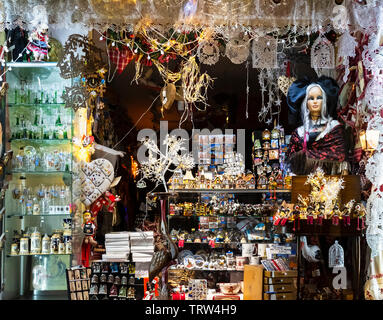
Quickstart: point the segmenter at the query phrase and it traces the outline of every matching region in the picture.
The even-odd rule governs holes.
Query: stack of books
[[[125,261],[129,259],[130,249],[130,239],[129,232],[113,232],[105,234],[105,245],[106,253],[102,255],[102,261]]]
[[[277,258],[279,259],[274,259],[262,260],[261,262],[264,267],[267,271],[286,271],[290,270],[288,263],[282,258]]]
[[[152,258],[154,251],[154,238],[153,231],[148,231],[144,232],[129,232],[130,238],[130,250],[132,254],[132,262],[150,262]]]

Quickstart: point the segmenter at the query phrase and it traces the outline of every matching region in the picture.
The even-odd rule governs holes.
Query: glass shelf
[[[28,139],[24,138],[16,139],[12,138],[11,137],[10,142],[15,142],[36,143],[70,143],[73,141],[70,139]]]
[[[57,62],[11,62],[7,63],[8,68],[9,67],[15,67],[32,68],[36,67],[41,68],[41,67],[46,68],[57,67]]]
[[[228,246],[233,245],[245,244],[263,242],[269,242],[272,240],[268,239],[265,239],[261,240],[253,240],[250,242],[243,243],[241,242],[231,242],[227,243],[221,242],[216,242],[214,243],[215,247],[219,246],[228,245]],[[211,245],[207,242],[184,242],[184,247],[188,245],[206,245],[210,246]]]
[[[11,170],[10,173],[13,174],[30,174],[45,175],[62,174],[73,174],[73,172],[69,171],[34,171],[16,170]]]
[[[196,271],[205,271],[212,272],[210,271],[223,272],[244,272],[244,270],[228,269],[213,269],[195,268],[169,268],[169,272],[171,270],[179,270]]]
[[[274,193],[274,190],[262,189],[172,189],[168,191],[170,192],[156,192],[148,194],[150,195],[170,195],[178,193],[217,193],[215,192],[224,193]],[[291,189],[276,189],[275,192],[278,193],[291,193]]]
[[[66,253],[64,254],[25,254],[21,255],[21,254],[16,255],[8,254],[7,257],[15,257],[32,256],[68,256],[72,254]]]
[[[180,218],[184,219],[188,218],[205,217],[226,217],[243,218],[272,218],[272,216],[264,215],[266,216],[252,215],[218,215],[220,214],[212,215],[198,215],[194,214],[190,216],[178,215],[166,215],[170,218]]]
[[[52,217],[67,216],[71,216],[70,212],[69,214],[47,214],[31,215],[14,214],[11,214],[7,215],[7,218],[16,217]]]
[[[12,103],[8,103],[8,106],[12,108],[23,107],[31,107],[29,108],[37,107],[48,108],[57,107],[61,107],[65,106],[65,103],[44,103],[40,104],[30,103],[16,103],[18,104]],[[70,111],[69,107],[68,109],[67,108],[68,112]]]

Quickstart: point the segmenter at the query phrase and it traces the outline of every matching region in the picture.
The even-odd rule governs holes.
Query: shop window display
[[[379,210],[381,191],[379,165],[380,92],[380,9],[377,1],[359,1],[344,5],[328,0],[314,6],[308,1],[232,1],[230,6],[216,6],[213,0],[198,5],[192,0],[168,13],[167,19],[180,18],[183,24],[164,23],[159,27],[156,20],[164,11],[159,4],[140,2],[139,12],[152,13],[153,21],[135,19],[129,10],[139,5],[117,2],[115,8],[108,8],[105,1],[89,1],[89,9],[80,4],[82,15],[62,9],[63,21],[82,22],[89,30],[88,35],[72,34],[64,45],[57,64],[49,62],[53,29],[44,22],[58,20],[50,5],[32,7],[27,0],[24,7],[37,19],[23,18],[6,25],[11,28],[0,55],[4,114],[0,111],[3,130],[1,154],[9,149],[11,161],[0,165],[9,175],[2,186],[6,210],[0,231],[0,246],[5,267],[1,269],[2,297],[15,298],[33,292],[67,291],[69,300],[248,300],[285,300],[362,299],[363,283],[368,279],[365,299],[377,298],[380,285],[373,274],[381,268],[371,262],[370,278],[366,278],[364,256],[379,261],[381,216]],[[232,27],[218,19],[218,11],[221,16],[230,16],[235,22]],[[161,131],[161,121],[168,121],[170,134]],[[193,129],[209,128],[211,134],[195,134]],[[237,130],[237,134],[222,133],[229,128]],[[6,7],[8,18],[15,5]],[[21,47],[28,33],[30,42]],[[266,17],[276,22],[271,28]],[[123,11],[127,19],[119,23]],[[148,129],[144,138],[140,129]],[[26,269],[19,275],[13,270]],[[222,134],[213,133],[215,126]]]

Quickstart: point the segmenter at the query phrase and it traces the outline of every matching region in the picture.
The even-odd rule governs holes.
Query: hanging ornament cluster
[[[277,61],[277,39],[270,37],[261,37],[253,40],[252,49],[252,64],[253,68],[261,68],[259,69],[268,68],[278,68]]]
[[[226,47],[225,55],[230,59],[232,63],[236,64],[240,64],[244,63],[247,59],[249,55],[249,42],[246,38],[242,39],[237,39],[233,38],[235,39],[231,39],[227,42]]]
[[[197,55],[199,60],[202,64],[210,65],[214,65],[215,64],[219,61],[220,51],[218,42],[214,40],[202,40],[204,41],[200,41],[198,47],[197,51]]]

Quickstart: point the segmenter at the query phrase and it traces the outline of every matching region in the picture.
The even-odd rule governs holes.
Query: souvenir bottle
[[[31,253],[33,254],[37,254],[41,253],[41,244],[42,246],[41,239],[41,233],[39,232],[37,227],[35,227],[34,230],[31,235]]]
[[[49,254],[50,252],[51,239],[50,238],[46,233],[42,239],[42,254]]]

